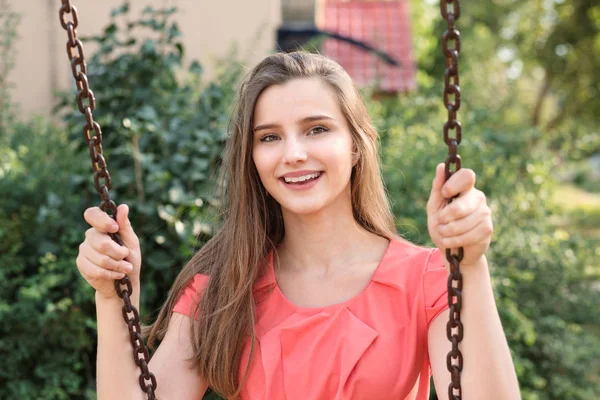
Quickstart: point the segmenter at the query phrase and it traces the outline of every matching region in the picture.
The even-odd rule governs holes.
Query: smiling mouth
[[[322,176],[323,172],[319,171],[317,175],[302,181],[291,182],[293,181],[288,182],[283,178],[279,178],[280,181],[287,185],[294,186],[303,186],[308,184],[318,179]]]

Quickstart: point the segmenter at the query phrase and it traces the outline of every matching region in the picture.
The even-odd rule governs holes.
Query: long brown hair
[[[248,369],[240,383],[238,375],[242,349],[246,340],[250,340],[252,357],[255,339],[255,301],[253,293],[254,284],[263,273],[265,257],[281,243],[285,233],[281,208],[267,193],[260,179],[252,158],[253,115],[257,99],[266,88],[298,78],[318,78],[335,89],[343,114],[347,119],[353,140],[356,164],[351,175],[351,196],[354,219],[365,229],[382,237],[390,238],[398,237],[381,176],[377,150],[378,138],[360,94],[349,76],[340,65],[324,56],[304,52],[278,53],[267,57],[248,74],[241,84],[238,97],[230,122],[230,136],[225,150],[223,183],[224,191],[223,213],[224,217],[222,228],[195,254],[178,275],[154,324],[144,330],[151,347],[155,338],[162,338],[166,332],[173,308],[183,288],[197,273],[210,276],[208,285],[197,308],[192,315],[199,315],[198,320],[192,324],[193,356],[190,363],[206,381],[211,389],[225,398],[238,398]]]

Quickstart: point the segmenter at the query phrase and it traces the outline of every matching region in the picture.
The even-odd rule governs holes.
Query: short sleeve
[[[427,321],[428,328],[431,323],[437,316],[448,308],[448,291],[447,287],[448,275],[440,250],[437,248],[433,248],[430,253],[425,267],[423,281],[423,289],[425,310]]]
[[[196,274],[188,283],[181,292],[181,293],[173,309],[173,312],[183,314],[189,317],[191,316],[193,310],[199,302],[203,292],[206,288],[209,278],[207,275],[200,274]]]

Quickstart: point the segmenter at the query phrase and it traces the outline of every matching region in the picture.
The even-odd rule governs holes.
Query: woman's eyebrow
[[[306,117],[298,121],[297,120],[297,124],[300,124],[308,122],[313,122],[323,120],[328,120],[335,121],[335,119],[331,117],[324,115],[316,115],[312,116]],[[272,124],[268,124],[258,125],[252,129],[255,132],[262,130],[278,128],[281,126],[278,124],[270,123]]]

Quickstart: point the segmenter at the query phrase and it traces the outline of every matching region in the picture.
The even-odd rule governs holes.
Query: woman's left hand
[[[435,177],[433,181],[430,197],[427,204],[428,228],[431,239],[444,256],[447,269],[449,265],[445,257],[446,248],[456,249],[463,246],[465,256],[459,265],[464,266],[476,264],[482,260],[490,244],[493,230],[491,211],[487,204],[485,194],[474,187],[476,179],[476,175],[473,170],[462,168],[453,174],[448,181],[444,183],[444,163],[437,165]],[[449,204],[447,200],[458,194],[458,197]]]

